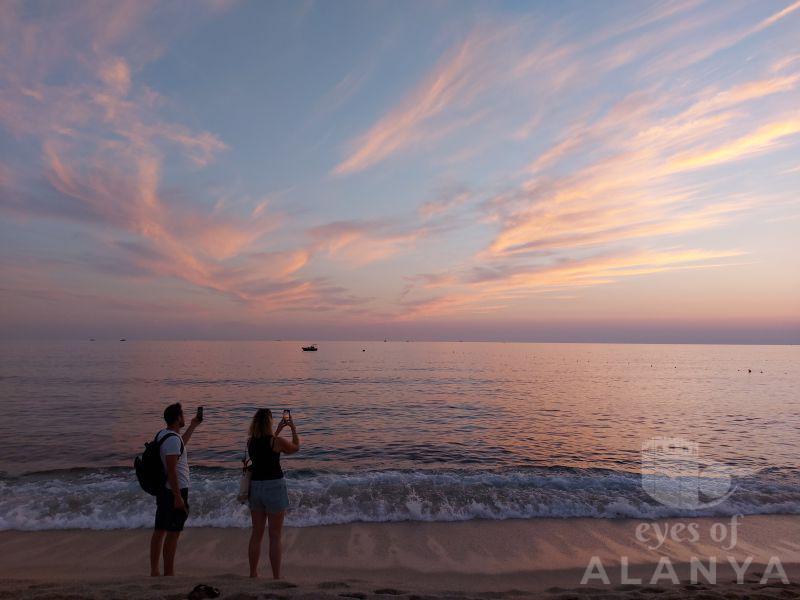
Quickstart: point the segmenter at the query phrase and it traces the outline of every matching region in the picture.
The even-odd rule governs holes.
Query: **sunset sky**
[[[0,2],[0,336],[7,338],[162,338],[427,339],[800,342],[800,1],[548,2],[145,2]]]

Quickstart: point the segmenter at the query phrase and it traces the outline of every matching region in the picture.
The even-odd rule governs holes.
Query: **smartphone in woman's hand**
[[[284,409],[283,412],[283,421],[288,424],[291,420],[291,416],[290,409]]]

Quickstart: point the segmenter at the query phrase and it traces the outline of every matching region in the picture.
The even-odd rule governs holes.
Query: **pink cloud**
[[[717,251],[672,249],[661,251],[631,251],[622,253],[598,255],[585,258],[551,262],[547,264],[521,265],[480,272],[465,272],[461,274],[457,285],[445,293],[431,297],[405,301],[404,319],[423,318],[438,315],[469,314],[473,315],[491,313],[504,309],[512,302],[537,294],[556,292],[572,289],[607,285],[626,278],[684,269],[703,269],[732,264],[729,259],[742,256],[742,251]]]
[[[432,120],[455,106],[464,106],[491,82],[485,77],[487,66],[482,54],[491,37],[484,32],[474,32],[461,43],[447,53],[419,85],[401,102],[367,131],[353,142],[353,148],[348,157],[334,168],[333,174],[344,175],[363,170],[428,138]]]
[[[363,301],[320,278],[304,279],[299,274],[312,255],[308,249],[269,251],[268,237],[282,221],[282,216],[271,211],[264,201],[245,211],[243,206],[218,202],[212,209],[196,199],[189,199],[174,191],[165,194],[162,181],[166,160],[178,153],[199,169],[213,162],[228,146],[214,134],[163,118],[160,111],[166,99],[137,81],[137,71],[159,53],[164,41],[152,36],[146,24],[172,9],[137,0],[114,2],[99,6],[78,5],[46,19],[28,20],[16,3],[4,3],[2,55],[4,67],[0,73],[5,92],[0,97],[0,124],[16,136],[41,143],[43,176],[57,194],[35,199],[16,190],[3,199],[2,208],[16,217],[36,217],[86,223],[102,231],[113,260],[120,262],[120,272],[175,280],[216,293],[255,311],[331,306],[352,306]],[[65,67],[76,76],[55,82],[47,75]],[[10,169],[0,170],[0,186],[8,192],[12,185]],[[200,9],[219,10],[218,6],[199,5]],[[119,243],[132,237],[136,243]]]
[[[361,266],[388,258],[408,249],[409,245],[427,235],[430,231],[424,227],[410,229],[393,227],[386,223],[374,221],[337,221],[313,228],[309,232],[313,242],[314,251],[326,254],[331,257],[345,261],[352,265]]]

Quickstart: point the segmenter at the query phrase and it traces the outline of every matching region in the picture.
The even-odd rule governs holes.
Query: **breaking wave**
[[[734,481],[733,493],[722,503],[699,510],[681,509],[663,505],[643,491],[641,474],[603,469],[583,469],[554,467],[490,471],[428,470],[390,470],[341,473],[326,471],[291,471],[287,476],[291,507],[287,525],[304,526],[361,522],[498,520],[520,518],[652,518],[690,516],[717,516],[739,514],[800,514],[800,469],[773,467]],[[131,469],[116,469],[70,470],[28,474],[17,477],[0,476],[0,530],[101,529],[126,529],[152,527],[154,499],[141,491]],[[248,508],[235,502],[239,473],[234,470],[193,467],[188,526],[249,527]]]

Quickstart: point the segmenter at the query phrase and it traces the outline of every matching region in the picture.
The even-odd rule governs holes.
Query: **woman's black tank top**
[[[251,478],[254,481],[278,479],[284,477],[280,464],[280,453],[272,450],[272,446],[273,436],[251,439],[248,444],[248,452],[252,461]]]

